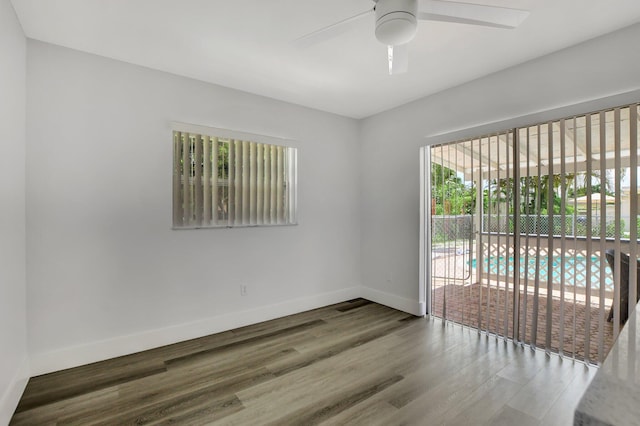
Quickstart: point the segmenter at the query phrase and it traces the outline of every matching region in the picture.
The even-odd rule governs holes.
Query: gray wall
[[[29,373],[26,342],[25,259],[25,87],[26,41],[11,4],[8,0],[0,0],[0,93],[0,173],[0,424],[7,423],[24,388]]]
[[[419,296],[419,147],[429,143],[453,141],[463,137],[483,135],[490,131],[504,130],[515,125],[533,124],[542,119],[558,118],[625,102],[640,101],[640,95],[636,92],[640,87],[640,57],[637,53],[637,44],[640,39],[640,23],[630,27],[439,93],[363,120],[361,130],[362,151],[361,172],[362,197],[361,206],[362,282],[372,289],[406,299],[417,300]]]
[[[355,295],[360,282],[358,183],[359,142],[357,121],[40,42],[28,41],[27,213],[28,307],[29,341],[34,372],[45,372],[198,336],[338,301]],[[172,121],[197,124],[298,140],[299,226],[172,231]],[[239,284],[248,285],[248,296],[240,296]]]

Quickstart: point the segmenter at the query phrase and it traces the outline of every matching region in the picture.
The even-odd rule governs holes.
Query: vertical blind
[[[589,362],[602,362],[637,300],[638,264],[638,153],[639,123],[638,104],[556,120],[485,136],[431,147],[430,159],[441,168],[431,169],[432,216],[431,295],[433,313],[478,328],[487,332]],[[475,194],[471,210],[457,199]],[[468,266],[471,274],[463,273]]]
[[[243,226],[289,225],[296,223],[296,213],[297,149],[290,147],[174,130],[173,135],[174,161],[173,166],[173,227],[178,228],[226,227]]]

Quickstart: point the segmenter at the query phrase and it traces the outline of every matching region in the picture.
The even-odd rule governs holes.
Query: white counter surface
[[[637,314],[637,306],[631,314],[613,347],[582,398],[575,412],[574,425],[612,425],[616,426],[629,425],[640,425],[640,355],[639,351],[640,335],[640,319]]]

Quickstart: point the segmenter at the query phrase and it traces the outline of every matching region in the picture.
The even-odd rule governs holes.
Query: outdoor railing
[[[478,228],[475,224],[476,220],[476,215],[433,215],[432,220],[432,239],[434,243],[459,240],[468,240],[470,234],[479,228],[484,233],[514,234],[514,219],[507,215],[483,215],[482,226]],[[595,215],[591,216],[591,227],[587,229],[588,220],[586,215],[568,216],[563,219],[561,215],[539,215],[521,215],[520,220],[520,235],[550,235],[559,236],[563,234],[567,237],[585,237],[590,234],[594,238],[599,238],[601,234],[600,225],[602,217]],[[615,218],[611,216],[605,216],[605,238],[615,238],[616,229]],[[620,229],[624,229],[624,223],[620,223]]]

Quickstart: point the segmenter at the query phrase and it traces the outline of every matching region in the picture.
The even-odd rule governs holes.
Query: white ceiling
[[[27,37],[302,105],[355,118],[362,118],[629,25],[640,21],[640,0],[465,0],[469,2],[530,10],[531,14],[518,29],[508,30],[426,21],[420,22],[417,35],[410,45],[409,73],[401,75],[388,76],[386,47],[377,42],[373,33],[373,20],[366,19],[339,37],[304,48],[293,43],[296,38],[371,8],[373,4],[370,0],[11,0]]]

